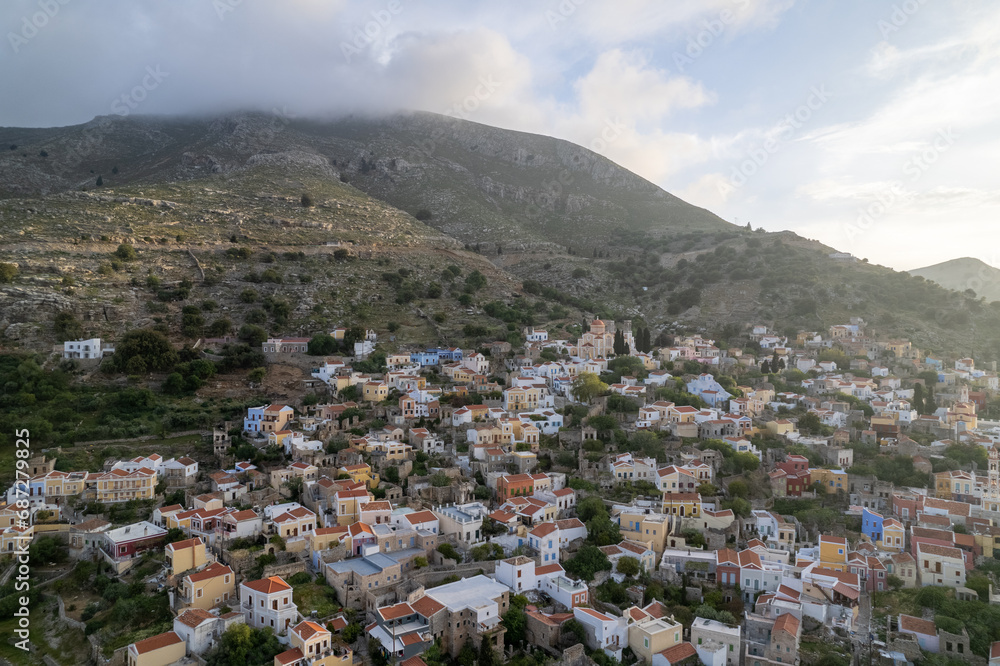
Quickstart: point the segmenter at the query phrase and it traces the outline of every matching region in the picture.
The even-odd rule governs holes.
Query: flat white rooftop
[[[494,599],[509,591],[507,586],[483,575],[477,576],[447,584],[427,590],[426,595],[444,605],[453,612],[466,608],[480,608],[494,603]]]

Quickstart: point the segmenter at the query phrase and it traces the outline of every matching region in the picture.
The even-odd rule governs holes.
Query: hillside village
[[[12,485],[0,510],[0,548],[6,558],[24,544],[72,572],[55,584],[60,620],[87,636],[95,661],[117,665],[273,663],[277,666],[540,664],[763,666],[802,664],[1000,663],[1000,451],[1000,420],[988,420],[1000,387],[997,370],[968,358],[930,357],[906,340],[878,340],[861,319],[791,337],[762,325],[747,326],[742,347],[726,347],[700,335],[651,336],[630,322],[591,319],[576,339],[559,339],[546,328],[524,327],[519,345],[503,339],[475,348],[411,348],[382,331],[342,328],[310,337],[266,338],[259,347],[269,364],[306,364],[308,400],[261,403],[201,434],[188,453],[145,440],[141,455],[103,460],[100,471],[65,468],[62,449],[41,450],[30,461],[30,480]],[[114,363],[123,346],[94,339],[67,341],[60,349],[61,358],[91,366]],[[208,338],[197,343],[208,358],[224,358],[228,338]],[[239,648],[250,661],[226,661]]]

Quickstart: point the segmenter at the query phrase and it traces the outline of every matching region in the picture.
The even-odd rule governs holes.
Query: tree
[[[252,348],[260,348],[262,344],[267,338],[267,332],[261,326],[249,324],[245,324],[239,328],[238,337],[245,342]]]
[[[43,535],[35,540],[29,547],[29,557],[32,562],[38,564],[58,564],[66,561],[68,557],[68,551],[66,546],[60,539],[51,536]]]
[[[102,187],[104,183],[103,184],[103,179],[102,175],[98,175],[95,185],[97,187]]]
[[[567,571],[579,578],[589,581],[593,579],[596,572],[611,569],[611,564],[606,555],[597,546],[590,544],[584,544],[574,557],[566,561],[564,566]]]
[[[933,414],[938,408],[936,402],[934,398],[934,390],[932,387],[928,387],[926,397],[924,401],[924,412],[927,414]]]
[[[54,329],[58,340],[61,341],[79,339],[83,333],[82,325],[76,317],[74,313],[65,310],[57,313],[54,319]]]
[[[577,504],[577,515],[580,520],[585,523],[589,521],[596,516],[601,515],[607,515],[607,510],[602,499],[598,496],[594,495],[590,495],[579,500]]]
[[[627,354],[627,346],[622,331],[616,330],[613,343],[613,351],[616,356],[624,355]]]
[[[573,381],[571,387],[571,393],[575,399],[581,402],[589,403],[594,398],[602,394],[608,390],[608,385],[601,381],[597,374],[587,372],[580,372]]]
[[[446,558],[454,560],[459,563],[461,563],[462,559],[461,555],[457,552],[452,544],[446,542],[439,544],[437,550]]]
[[[638,559],[630,556],[623,556],[618,559],[616,567],[618,572],[626,576],[637,576],[641,569],[641,567]]]
[[[312,197],[309,193],[303,193],[300,199],[300,203],[302,207],[312,207],[314,204]]]
[[[728,487],[728,492],[731,497],[736,497],[747,498],[749,495],[749,487],[745,480],[738,479],[731,482]]]
[[[431,220],[433,216],[430,210],[426,208],[422,208],[417,210],[414,216],[417,220],[422,221],[426,221]]]
[[[242,623],[233,625],[225,632],[206,656],[207,666],[234,666],[241,665],[260,666],[273,663],[274,656],[284,651],[273,632],[269,629],[256,629]]]
[[[137,253],[132,245],[123,243],[119,245],[114,254],[117,258],[123,261],[132,261],[137,259]]]
[[[528,599],[521,594],[511,596],[509,609],[501,618],[506,629],[505,642],[518,646],[523,645],[526,639],[527,620],[524,609],[527,604]]]
[[[465,284],[468,291],[474,292],[486,286],[487,286],[487,279],[480,271],[475,270],[466,277]]]
[[[918,414],[922,414],[926,413],[924,407],[924,384],[916,383],[913,388],[912,408],[917,411]]]
[[[489,638],[484,635],[481,640],[479,653],[478,666],[499,666],[497,658],[492,646]]]
[[[142,372],[169,371],[178,361],[178,355],[164,335],[160,332],[149,329],[140,329],[127,332],[117,346],[112,359],[112,367],[119,372],[131,372],[140,368]]]
[[[808,412],[800,417],[797,424],[798,430],[806,434],[815,434],[820,432],[822,428],[822,423],[819,416],[812,412]]]
[[[15,279],[19,271],[17,265],[12,263],[0,262],[0,283],[10,283]]]
[[[321,333],[316,335],[309,341],[307,354],[311,355],[322,356],[333,354],[338,348],[338,343],[333,337],[325,333]]]

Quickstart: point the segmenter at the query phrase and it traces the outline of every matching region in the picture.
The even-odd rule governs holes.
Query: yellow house
[[[887,518],[883,520],[882,535],[882,539],[875,544],[880,548],[889,551],[902,552],[905,548],[905,529],[901,522],[893,518]]]
[[[279,654],[274,657],[274,666],[350,666],[353,662],[353,651],[345,645],[333,642],[331,632],[315,622],[309,621],[303,621],[291,629],[290,634],[291,649]]]
[[[350,532],[348,526],[332,526],[330,527],[321,527],[306,533],[305,537],[309,545],[309,551],[316,552],[326,550],[344,541]]]
[[[207,562],[205,543],[198,536],[194,538],[172,543],[166,545],[165,552],[171,563],[171,571],[173,575],[192,569],[198,569],[204,566]]]
[[[848,492],[849,488],[847,472],[841,469],[834,470],[822,468],[812,468],[809,470],[811,483],[819,482],[827,494],[833,495],[840,491]]]
[[[653,655],[679,644],[683,638],[683,625],[670,616],[655,618],[637,607],[631,607],[625,614],[626,618],[633,621],[628,628],[628,645],[640,660],[647,663],[653,663]]]
[[[664,514],[680,516],[681,517],[699,517],[701,513],[702,499],[700,494],[696,492],[663,492],[662,510]]]
[[[847,571],[848,549],[849,551],[847,540],[842,537],[820,535],[819,539],[820,559],[822,567],[839,571]]]
[[[356,490],[338,491],[333,497],[336,508],[337,525],[350,525],[360,520],[360,505],[370,501],[375,498],[367,489],[358,489]]]
[[[504,409],[509,412],[526,411],[534,410],[538,407],[540,398],[540,390],[534,387],[513,387],[504,390]]]
[[[13,553],[21,549],[23,543],[25,548],[31,543],[34,536],[34,525],[29,525],[22,527],[13,525],[4,529],[0,533],[0,550],[4,554],[8,554]]]
[[[908,341],[893,341],[886,344],[885,349],[894,354],[897,358],[906,357],[910,352],[912,344]]]
[[[317,518],[315,513],[303,507],[298,507],[282,513],[274,518],[273,522],[279,536],[286,539],[303,535],[317,527]]]
[[[284,440],[293,434],[293,430],[284,429],[268,433],[268,444],[280,447],[283,447]]]
[[[104,503],[123,502],[134,499],[153,499],[155,495],[155,488],[157,477],[155,472],[146,468],[142,468],[130,473],[120,469],[115,469],[106,473],[90,475],[87,479],[87,484],[93,491],[96,501]]]
[[[137,642],[129,645],[127,651],[128,666],[168,666],[184,658],[186,653],[186,642],[172,630]]]
[[[182,580],[178,588],[178,598],[183,607],[193,607],[207,610],[222,602],[232,598],[236,602],[235,574],[228,566],[215,562],[198,572],[187,575]]]
[[[197,513],[198,509],[192,509],[190,510],[174,512],[168,515],[164,516],[165,522],[166,529],[179,528],[189,533],[191,526],[191,518]]]
[[[44,491],[46,503],[59,505],[67,498],[82,494],[86,488],[86,482],[89,476],[88,472],[71,472],[51,471],[45,475],[45,487]]]
[[[376,488],[380,482],[380,478],[378,474],[373,474],[372,469],[369,464],[363,463],[352,465],[339,467],[338,474],[347,474],[354,483],[361,483],[370,488]]]
[[[767,422],[765,426],[768,431],[773,435],[780,436],[794,432],[795,428],[794,424],[790,421],[786,419],[780,419]]]
[[[388,385],[382,382],[366,382],[363,386],[363,392],[362,396],[364,401],[369,402],[380,402],[386,400],[389,392]]]
[[[471,383],[475,377],[475,373],[469,369],[463,366],[454,369],[452,376],[453,381],[457,383]]]
[[[947,424],[953,426],[958,422],[962,422],[966,424],[966,428],[970,430],[975,430],[977,426],[976,404],[972,402],[956,402],[948,411],[946,417]]]

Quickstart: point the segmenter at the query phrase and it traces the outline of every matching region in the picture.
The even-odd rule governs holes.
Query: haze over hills
[[[1000,269],[995,268],[978,259],[968,257],[964,257],[921,268],[908,271],[911,275],[920,276],[937,283],[946,288],[961,292],[971,289],[979,297],[985,298],[989,302],[1000,300]]]
[[[834,249],[788,232],[768,233],[738,227],[685,202],[597,154],[564,141],[424,113],[321,121],[239,112],[214,118],[102,117],[82,126],[42,129],[0,128],[0,239],[0,260],[18,263],[22,272],[13,285],[0,286],[7,339],[38,346],[54,339],[46,322],[60,310],[73,309],[108,333],[157,319],[179,331],[181,301],[158,305],[162,294],[145,283],[193,281],[191,299],[220,292],[219,304],[235,326],[262,318],[259,304],[241,302],[238,294],[248,287],[288,301],[294,312],[280,321],[263,317],[271,334],[311,333],[321,327],[369,317],[373,323],[400,319],[414,341],[444,336],[453,344],[472,343],[465,325],[472,322],[483,335],[501,336],[528,322],[567,327],[592,314],[637,320],[658,331],[701,328],[724,341],[751,323],[768,323],[781,331],[820,330],[859,315],[882,337],[907,336],[923,347],[996,355],[1000,313],[976,300],[892,269],[832,256]],[[109,275],[104,265],[119,242],[133,243],[141,260]],[[490,287],[469,294],[459,278],[441,273],[451,263],[465,276],[475,269],[488,276]],[[330,242],[350,244],[352,263],[333,259]],[[283,282],[254,283],[268,268],[280,271]],[[312,208],[298,205],[307,190],[317,202]],[[227,252],[241,246],[253,255],[240,259]],[[402,267],[405,276],[384,277]],[[39,311],[50,313],[37,325]]]

